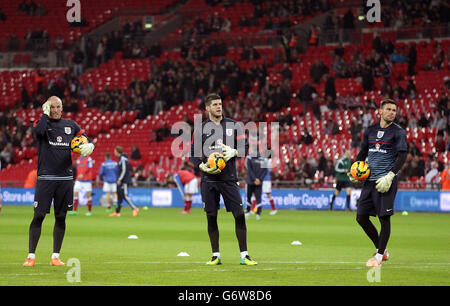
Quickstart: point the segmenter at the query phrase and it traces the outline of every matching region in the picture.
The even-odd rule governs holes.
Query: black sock
[[[331,202],[329,204],[330,208],[334,207],[333,206],[334,201],[335,201],[336,196],[337,195],[333,194]]]
[[[41,234],[41,230],[43,221],[45,217],[45,214],[43,214],[35,212],[34,215],[33,219],[30,225],[29,232],[29,253],[35,253],[36,248]]]
[[[247,232],[244,213],[239,213],[241,214],[234,214],[235,220],[235,231],[239,246],[241,252],[247,251],[247,239],[246,241]]]
[[[367,235],[371,240],[376,248],[378,248],[379,244],[379,238],[377,230],[373,224],[370,220],[368,215],[357,215],[356,219],[359,224],[363,229]]]
[[[65,225],[66,212],[58,212],[60,213],[55,213],[55,223],[53,233],[53,253],[60,253],[60,251],[65,233],[66,223]]]
[[[217,222],[217,212],[213,212],[215,213],[207,213],[208,232],[211,244],[212,251],[213,253],[218,252],[219,252],[219,230]]]
[[[384,254],[390,235],[390,216],[385,216],[379,218],[381,226],[380,234],[379,238],[378,251],[379,254]]]
[[[350,209],[350,195],[347,195],[346,200],[346,208],[349,209]]]
[[[246,207],[246,212],[249,213],[251,209],[251,202],[247,200]]]

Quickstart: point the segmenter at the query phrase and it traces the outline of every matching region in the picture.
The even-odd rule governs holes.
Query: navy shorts
[[[208,182],[202,181],[201,186],[201,192],[204,210],[206,212],[214,212],[220,209],[220,195],[222,195],[227,212],[243,212],[243,208],[242,199],[240,194],[240,190],[236,182],[232,181],[214,182]]]
[[[58,181],[46,180],[37,180],[34,199],[34,208],[35,212],[46,213],[50,213],[51,204],[53,203],[55,213],[58,212],[62,212],[71,211],[73,208],[73,189],[74,185],[73,180],[62,180]]]
[[[394,202],[397,191],[397,185],[398,181],[397,176],[393,179],[390,189],[385,193],[381,193],[377,191],[376,186],[376,181],[370,181],[366,180],[362,189],[360,197],[357,202],[357,215],[366,215],[383,217],[384,216],[389,216],[394,214]]]
[[[251,197],[254,193],[256,201],[257,204],[261,203],[262,189],[262,184],[259,185],[247,184],[246,192],[247,196],[247,201],[251,206]]]

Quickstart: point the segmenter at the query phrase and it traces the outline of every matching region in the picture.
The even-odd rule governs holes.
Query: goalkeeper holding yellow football
[[[248,146],[245,141],[245,136],[241,127],[237,122],[223,116],[222,111],[222,101],[220,96],[216,94],[209,94],[205,100],[206,109],[209,117],[206,121],[202,123],[201,128],[195,129],[191,146],[191,153],[190,160],[196,167],[202,171],[201,192],[204,209],[206,213],[208,226],[208,230],[213,256],[207,265],[217,265],[221,264],[221,259],[219,247],[219,230],[217,222],[218,211],[220,207],[220,196],[222,196],[225,204],[226,210],[233,213],[235,220],[235,230],[240,250],[241,257],[240,262],[243,265],[256,265],[257,263],[250,258],[247,251],[247,243],[246,238],[247,234],[246,223],[242,200],[237,182],[237,174],[235,160],[238,155],[243,157],[248,150]],[[216,167],[210,167],[207,162],[208,157],[215,152],[222,152],[226,165],[222,170]]]
[[[29,254],[23,266],[28,267],[35,265],[35,252],[41,233],[42,223],[45,217],[50,211],[52,200],[54,205],[55,223],[53,234],[53,252],[50,263],[55,266],[61,266],[66,265],[59,259],[59,254],[62,244],[65,232],[65,220],[67,211],[72,210],[73,204],[73,174],[70,141],[76,136],[82,135],[86,136],[76,122],[68,119],[61,118],[63,106],[60,98],[52,95],[43,105],[43,114],[40,120],[34,123],[33,132],[36,138],[38,145],[38,160],[37,179],[34,202],[34,216],[29,229]],[[94,145],[90,142],[80,146],[80,154],[84,156],[90,155],[94,149]]]
[[[407,151],[406,133],[404,129],[394,122],[396,116],[397,108],[396,101],[389,99],[381,101],[380,111],[380,122],[370,126],[365,130],[360,151],[356,158],[357,161],[364,161],[367,157],[370,170],[370,176],[364,182],[360,197],[357,204],[357,221],[374,244],[376,251],[374,255],[365,265],[369,267],[377,267],[381,266],[383,260],[390,258],[386,248],[390,235],[390,216],[394,214],[394,202],[397,191],[397,173],[402,167],[406,159]],[[369,216],[378,216],[381,226],[380,234],[370,220]],[[358,181],[349,175],[352,182],[358,182]]]

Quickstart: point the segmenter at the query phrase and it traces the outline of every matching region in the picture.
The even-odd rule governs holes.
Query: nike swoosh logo
[[[74,205],[72,204],[73,205],[68,205],[68,207],[72,207]]]
[[[388,209],[386,210],[387,212],[392,211],[392,209]]]

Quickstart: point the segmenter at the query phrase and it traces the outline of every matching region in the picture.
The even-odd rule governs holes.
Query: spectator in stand
[[[350,127],[351,141],[352,139],[351,144],[352,148],[357,148],[360,146],[362,134],[363,129],[362,122],[360,121],[355,117],[352,118],[352,123]]]
[[[322,76],[326,74],[329,70],[323,63],[320,59],[316,59],[314,63],[311,67],[309,73],[314,84],[319,84],[322,77]]]
[[[318,45],[319,33],[319,29],[317,26],[313,25],[312,24],[310,28],[309,35],[308,44],[311,46],[316,46]]]
[[[418,122],[418,126],[422,128],[428,128],[430,124],[429,119],[426,118],[425,114],[422,113],[420,117]]]
[[[24,188],[34,188],[36,187],[37,175],[37,169],[34,169],[29,172],[25,181]]]
[[[409,118],[407,127],[413,129],[417,128],[417,122],[416,118],[414,114],[410,114],[410,118]]]
[[[304,84],[301,88],[298,93],[298,98],[303,104],[303,111],[306,115],[307,109],[307,107],[312,105],[313,99],[313,94],[317,94],[316,88],[312,86],[307,82],[309,81],[305,80]]]
[[[348,66],[345,60],[341,57],[337,55],[336,55],[332,64],[332,70],[333,72],[335,77],[340,78],[346,78],[350,77],[350,71]]]
[[[442,191],[450,191],[450,165],[447,165],[446,169],[442,172],[440,177],[442,185]]]
[[[390,56],[390,61],[395,64],[396,63],[405,63],[409,60],[408,59],[404,54],[402,49],[400,50],[396,48],[395,48],[393,53]]]
[[[326,167],[324,171],[323,175],[327,177],[334,177],[335,175],[335,167],[333,162],[334,161],[328,158],[326,160]]]
[[[331,75],[326,74],[323,76],[325,83],[325,97],[331,97],[333,101],[334,100],[336,99],[336,95],[335,80]]]
[[[283,80],[291,80],[292,78],[292,72],[287,62],[283,64],[283,68],[280,72],[283,78]]]
[[[362,78],[362,83],[364,91],[372,91],[373,89],[374,84],[373,73],[369,65],[362,65],[362,70],[361,74]]]
[[[351,9],[348,9],[346,13],[344,14],[343,21],[343,28],[346,29],[354,29],[355,26],[354,23],[355,18],[353,13]]]
[[[8,142],[4,148],[0,153],[0,160],[3,167],[6,167],[6,165],[11,164],[12,164],[14,159],[13,160],[14,156],[13,146],[11,142]]]
[[[431,164],[431,168],[427,173],[425,176],[425,181],[427,184],[427,188],[431,188],[432,189],[436,188],[437,184],[438,182],[439,184],[440,176],[439,178],[438,163],[435,161],[434,160]]]
[[[72,61],[73,61],[73,72],[75,77],[80,77],[83,73],[83,68],[84,54],[80,49],[78,46],[75,49]]]
[[[444,133],[443,131],[439,131],[437,134],[437,136],[435,144],[436,152],[445,152],[447,146],[444,137]]]
[[[140,184],[147,181],[147,179],[144,175],[142,166],[140,164],[136,169],[136,171],[133,176],[132,178],[132,182],[133,186],[139,186],[139,184]]]
[[[411,43],[410,46],[408,56],[408,75],[411,76],[415,75],[415,66],[417,62],[417,54],[416,47],[415,43]]]
[[[443,132],[446,130],[447,126],[447,122],[446,118],[442,115],[440,111],[435,111],[434,114],[434,118],[432,122],[430,127],[432,128],[436,128],[438,132]]]
[[[323,173],[325,170],[327,166],[327,160],[324,155],[323,151],[319,151],[318,153],[317,166],[317,171],[318,171]]]
[[[26,0],[21,0],[23,1],[19,4],[18,11],[20,13],[22,12],[28,14],[30,9],[29,5],[27,4]]]
[[[57,38],[55,40],[56,59],[56,66],[60,67],[65,66],[64,49],[64,39],[61,34],[58,34]]]
[[[133,160],[140,160],[142,157],[140,151],[137,146],[138,145],[133,145],[132,148],[131,154],[130,158]]]
[[[301,143],[306,144],[304,145],[309,145],[313,143],[313,138],[310,134],[308,130],[308,129],[305,128],[303,132],[303,134],[301,138]]]
[[[425,168],[423,159],[420,157],[416,155],[417,156],[413,156],[411,163],[411,168],[410,177],[424,177],[425,175]]]
[[[10,37],[8,41],[8,51],[18,51],[20,46],[20,42],[16,34],[17,33],[13,33]]]
[[[311,184],[314,173],[313,174],[313,169],[309,163],[307,161],[305,156],[301,156],[299,161],[300,167],[299,171],[300,179],[300,184],[304,186],[307,186]]]
[[[339,128],[337,124],[331,119],[328,119],[328,120],[325,127],[325,133],[329,135],[335,135],[339,134]]]
[[[256,60],[260,58],[260,54],[259,53],[254,47],[246,46],[245,45],[243,53],[241,55],[241,59],[244,60],[250,61],[252,60]]]

